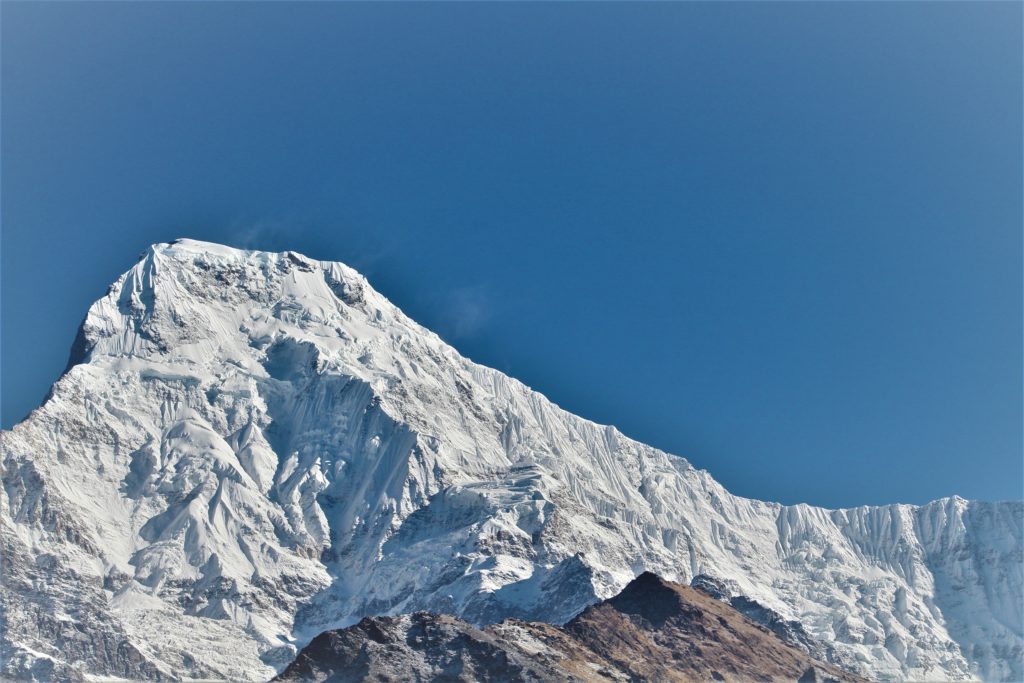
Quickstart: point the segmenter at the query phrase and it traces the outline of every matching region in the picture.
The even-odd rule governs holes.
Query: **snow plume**
[[[440,312],[439,325],[440,332],[453,340],[464,339],[474,337],[484,329],[491,318],[492,302],[484,285],[476,285],[457,288],[450,291],[443,297],[437,307]]]

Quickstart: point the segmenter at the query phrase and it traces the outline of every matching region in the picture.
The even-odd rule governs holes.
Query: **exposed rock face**
[[[648,572],[635,579],[616,597],[588,608],[562,628],[539,623],[508,621],[480,629],[456,618],[421,612],[406,616],[367,618],[349,628],[327,632],[316,637],[276,680],[283,681],[524,681],[815,681],[851,682],[864,680],[836,667],[813,660],[730,607],[694,589],[667,582]]]
[[[785,619],[776,612],[745,596],[734,594],[736,587],[730,582],[721,580],[702,574],[691,579],[690,585],[716,599],[724,601],[746,617],[771,631],[783,641],[817,660],[838,663],[850,669],[857,669],[856,662],[846,658],[831,645],[814,639],[799,621]]]
[[[318,632],[355,623],[364,616],[430,610],[479,625],[514,618],[562,623],[591,603],[614,595],[644,569],[684,583],[700,573],[723,578],[742,595],[833,648],[834,657],[873,678],[1022,680],[1023,504],[975,503],[952,497],[922,506],[896,505],[836,510],[768,503],[731,496],[705,470],[566,412],[505,374],[472,363],[407,317],[345,265],[311,260],[293,253],[246,252],[188,240],[155,246],[89,310],[69,366],[43,405],[12,430],[0,433],[0,511],[4,580],[0,589],[0,675],[9,677],[105,675],[131,678],[196,677],[256,680],[272,677]]]

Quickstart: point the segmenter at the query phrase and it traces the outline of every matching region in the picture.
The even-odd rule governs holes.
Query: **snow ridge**
[[[263,680],[280,671],[317,632],[353,624],[362,616],[426,610],[452,613],[479,625],[511,617],[562,623],[591,603],[613,595],[645,569],[681,583],[706,574],[832,645],[836,662],[878,680],[1024,680],[1023,504],[942,499],[923,506],[897,505],[834,510],[737,498],[689,463],[562,410],[520,382],[470,361],[398,310],[351,268],[294,254],[243,251],[189,239],[154,246],[89,309],[66,372],[44,404],[10,432],[0,432],[2,556],[2,674],[17,677],[220,677],[235,680]]]

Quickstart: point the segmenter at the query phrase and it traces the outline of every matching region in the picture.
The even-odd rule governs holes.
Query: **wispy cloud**
[[[440,333],[454,340],[474,337],[482,331],[491,319],[493,307],[491,299],[484,285],[474,285],[449,290],[440,296],[436,305],[439,310]]]
[[[324,225],[295,218],[288,219],[275,217],[236,222],[231,226],[228,239],[233,246],[245,249],[269,251],[296,251],[315,259],[340,261],[369,277],[373,275],[379,265],[388,261],[400,246],[397,242],[382,235],[377,231],[348,224]]]
[[[231,240],[235,246],[245,249],[272,251],[283,251],[295,248],[300,239],[300,233],[304,232],[296,223],[274,218],[265,218],[257,220],[238,223],[232,227]]]

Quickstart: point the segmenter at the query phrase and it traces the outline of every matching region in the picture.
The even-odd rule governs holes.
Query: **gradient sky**
[[[345,261],[365,273],[377,289],[473,359],[516,376],[574,412],[691,460],[742,496],[831,506],[926,500],[952,494],[989,500],[1022,498],[1022,5],[1018,3],[341,4],[131,3],[3,3],[2,8],[2,423],[7,428],[38,404],[61,371],[84,311],[149,244],[182,236]]]

